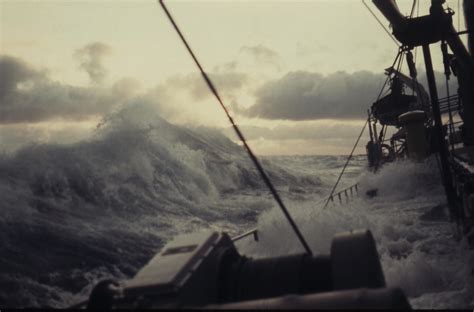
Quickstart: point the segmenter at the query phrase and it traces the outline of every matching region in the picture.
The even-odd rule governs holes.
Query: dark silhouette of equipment
[[[306,254],[289,255],[280,257],[257,259],[248,258],[239,254],[228,234],[217,232],[181,235],[172,241],[131,279],[120,284],[120,289],[115,288],[115,293],[110,291],[110,281],[99,283],[91,294],[88,308],[124,308],[128,309],[159,308],[251,309],[266,308],[347,308],[410,309],[409,303],[400,289],[389,289],[385,287],[385,280],[374,241],[370,231],[357,231],[336,236],[332,243],[330,255],[313,256]]]

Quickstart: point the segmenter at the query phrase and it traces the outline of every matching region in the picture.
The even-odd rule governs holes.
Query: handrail
[[[348,191],[349,191],[351,196],[353,195],[354,191],[354,189],[357,194],[358,192],[358,185],[357,183],[355,184],[350,186],[334,194],[325,200],[329,200],[328,199],[333,202],[334,201],[334,197],[337,196],[340,202],[342,202],[342,198],[341,194],[344,193],[345,196],[348,200]]]
[[[259,229],[255,228],[253,229],[248,231],[244,233],[232,238],[233,243],[234,242],[251,235],[253,235],[255,241],[259,241],[258,230]]]

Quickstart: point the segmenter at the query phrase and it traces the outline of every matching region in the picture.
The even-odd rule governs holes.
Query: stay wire
[[[214,85],[209,77],[206,73],[184,37],[182,33],[165,5],[163,0],[159,0],[159,3],[188,51],[200,71],[202,76],[210,90],[216,98],[227,116],[235,132],[242,143],[260,175],[284,214],[308,255],[312,255],[312,251],[303,236],[287,209],[271,181],[265,172],[260,162],[251,149],[246,140],[243,134],[233,119],[220,97]]]
[[[417,2],[418,2],[417,0],[413,0],[413,2],[410,14],[410,18],[412,18],[415,11],[416,5],[417,7]]]
[[[400,46],[398,42],[393,36],[387,29],[383,23],[380,20],[366,3],[365,0],[362,0],[362,2],[364,5],[379,24],[392,40],[397,46],[398,47]]]
[[[342,170],[336,182],[331,191],[330,195],[327,199],[323,208],[324,209],[326,208],[328,204],[334,193],[334,192],[340,181],[344,172],[348,165],[359,142],[369,122],[370,118],[370,116],[368,117],[355,143],[349,156],[346,161]]]
[[[458,0],[457,3],[457,22],[458,26],[457,24],[458,28],[457,31],[460,31],[460,19],[461,15],[460,12],[461,14],[460,7],[460,0]]]
[[[327,198],[327,199],[323,208],[324,209],[326,208],[336,189],[348,165],[359,142],[369,122],[371,115],[370,115],[366,121],[353,147],[351,152],[348,157],[339,175],[337,180],[332,189],[330,194]],[[384,89],[388,82],[390,78],[390,75],[388,75],[377,97],[377,101],[379,100],[382,95]],[[400,47],[397,55],[392,65],[392,69],[399,60],[403,52],[403,51]]]
[[[418,46],[416,46],[415,49],[414,62],[416,66],[417,59],[417,56]],[[417,1],[417,16],[415,17],[419,17],[419,13],[420,3],[421,2]]]

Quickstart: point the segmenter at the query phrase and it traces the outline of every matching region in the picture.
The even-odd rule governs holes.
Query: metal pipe
[[[259,240],[258,233],[258,229],[256,228],[254,229],[253,229],[237,236],[232,238],[233,243],[234,242],[251,235],[253,235],[255,241],[257,241]]]
[[[406,28],[407,24],[406,18],[402,15],[397,5],[394,0],[373,0],[374,5],[378,8],[385,17],[392,25],[394,29],[402,30]]]

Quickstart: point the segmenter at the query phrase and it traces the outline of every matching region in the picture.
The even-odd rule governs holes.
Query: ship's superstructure
[[[376,169],[385,162],[405,157],[420,160],[431,154],[439,155],[440,166],[451,218],[457,225],[458,234],[467,234],[471,239],[474,214],[474,70],[473,43],[474,5],[472,1],[464,1],[464,12],[467,30],[459,32],[454,29],[452,17],[455,13],[450,9],[443,8],[444,0],[432,0],[429,15],[417,17],[406,17],[401,14],[395,1],[391,0],[372,0],[376,6],[392,25],[394,35],[401,44],[399,56],[404,54],[411,77],[401,74],[398,69],[390,68],[386,71],[390,81],[390,94],[378,100],[369,111],[370,139],[367,145],[367,152],[370,166]],[[435,44],[440,44],[443,60],[444,76],[447,97],[440,98],[432,63],[431,48]],[[425,91],[418,81],[412,51],[418,47],[422,48],[428,85],[429,95]],[[390,126],[396,127],[397,131],[389,138],[385,138],[386,128]],[[468,34],[468,51],[460,37]],[[450,82],[453,78],[457,80],[457,88],[450,90]],[[410,88],[416,96],[404,94],[404,86]],[[377,123],[381,129],[377,132]]]

